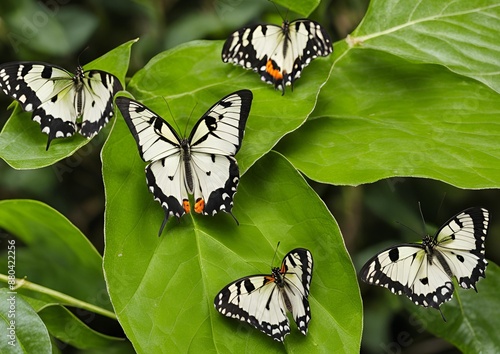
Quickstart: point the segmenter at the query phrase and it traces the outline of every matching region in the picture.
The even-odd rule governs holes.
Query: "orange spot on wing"
[[[283,78],[283,76],[279,69],[276,69],[271,59],[269,59],[266,64],[266,72],[270,74],[275,80],[282,80]]]
[[[266,284],[269,283],[275,282],[275,278],[272,276],[265,276],[266,282],[267,280]]]
[[[200,213],[204,212],[205,202],[203,198],[199,198],[196,202],[195,205],[194,210],[195,208],[195,212]]]
[[[190,205],[189,201],[185,199],[184,201],[183,199],[183,208],[186,213],[190,213]]]
[[[284,263],[282,263],[280,272],[281,274],[285,274],[287,270]]]

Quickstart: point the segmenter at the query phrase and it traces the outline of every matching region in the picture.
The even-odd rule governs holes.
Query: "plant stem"
[[[112,319],[117,320],[116,314],[112,312],[102,308],[75,298],[68,295],[46,287],[30,282],[24,279],[16,278],[15,286],[12,290],[22,289],[29,290],[41,293],[47,295],[63,304],[87,310],[107,317]],[[0,281],[3,282],[8,283],[9,279],[8,276],[0,273]]]

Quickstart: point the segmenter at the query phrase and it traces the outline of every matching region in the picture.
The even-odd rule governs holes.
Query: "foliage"
[[[227,213],[209,217],[190,214],[168,222],[162,237],[155,236],[164,214],[145,184],[144,166],[133,139],[119,114],[100,135],[109,134],[101,153],[105,200],[105,249],[103,258],[70,221],[45,203],[28,200],[0,201],[0,227],[8,235],[5,240],[16,238],[16,275],[19,279],[14,289],[9,287],[9,277],[0,274],[2,299],[12,291],[17,291],[18,343],[23,343],[23,352],[56,352],[53,338],[81,349],[132,351],[126,343],[89,327],[79,311],[117,319],[136,352],[179,351],[246,352],[360,352],[363,311],[356,273],[336,220],[316,191],[326,184],[355,186],[393,177],[421,177],[468,189],[500,187],[499,60],[497,40],[500,29],[500,6],[494,0],[422,1],[373,0],[361,24],[344,40],[336,42],[331,57],[316,59],[304,71],[302,76],[284,96],[261,82],[257,74],[220,62],[221,40],[197,40],[160,52],[126,80],[132,49],[142,45],[132,39],[85,66],[112,72],[120,78],[128,93],[186,132],[209,107],[226,94],[244,88],[252,89],[254,99],[243,143],[237,157],[242,175],[233,212],[240,223],[238,227]],[[311,249],[315,264],[310,298],[312,315],[308,336],[304,338],[294,327],[282,346],[243,323],[222,317],[213,309],[213,297],[227,283],[245,275],[268,272],[278,240],[277,259],[296,246]],[[444,325],[437,311],[418,309],[406,300],[405,307],[426,329],[466,352],[487,351],[497,342],[494,322],[487,311],[498,308],[499,268],[490,261],[486,279],[478,284],[479,293],[460,290],[452,301],[442,306],[447,321]],[[0,135],[0,157],[14,169],[39,169],[71,156],[89,142],[80,136],[55,140],[46,153],[46,137],[16,103]],[[305,17],[318,6],[319,1],[275,1]],[[85,28],[79,35],[82,42],[95,25],[95,17],[87,13],[80,18]],[[47,32],[64,34],[57,24],[73,10],[67,9],[52,18]],[[8,328],[8,302],[0,301],[0,327]],[[246,6],[235,1],[231,14]],[[152,14],[156,2],[142,4]],[[20,23],[9,17],[13,32]],[[32,337],[24,330],[28,324],[33,330]],[[66,53],[79,47],[60,47]],[[8,348],[2,339],[0,349]]]

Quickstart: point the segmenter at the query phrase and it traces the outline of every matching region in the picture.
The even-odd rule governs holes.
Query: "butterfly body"
[[[240,148],[253,96],[250,90],[241,90],[227,96],[222,99],[206,112],[194,126],[188,138],[180,138],[171,125],[139,102],[123,97],[117,97],[116,103],[136,141],[142,159],[150,163],[145,167],[147,184],[156,201],[160,202],[165,214],[164,220],[160,229],[161,233],[169,217],[174,216],[179,218],[192,210],[188,195],[194,195],[194,211],[206,215],[213,215],[221,211],[232,214],[233,198],[239,182],[239,169],[234,156]]]
[[[363,267],[360,272],[361,279],[367,283],[386,287],[392,292],[399,295],[404,294],[416,304],[425,307],[432,307],[438,309],[442,303],[451,300],[454,289],[452,278],[455,277],[462,288],[472,288],[477,291],[475,285],[480,277],[484,277],[487,264],[484,254],[484,244],[489,221],[489,214],[487,210],[482,208],[469,208],[457,214],[441,227],[434,236],[426,235],[421,244],[408,243],[389,248],[372,257]]]
[[[286,254],[280,267],[273,267],[270,275],[260,274],[241,278],[229,284],[218,293],[214,300],[214,306],[223,315],[244,321],[270,336],[275,340],[283,342],[285,337],[290,331],[290,327],[286,312],[291,312],[299,330],[306,336],[311,315],[308,298],[312,278],[313,264],[312,254],[307,249],[297,248]]]
[[[69,137],[78,132],[85,137],[90,138],[97,134],[107,123],[113,115],[113,100],[114,94],[122,89],[121,84],[117,78],[111,74],[98,70],[92,70],[84,71],[82,67],[78,65],[75,76],[59,66],[38,62],[12,62],[0,65],[0,88],[7,95],[17,100],[25,111],[33,112],[32,119],[40,124],[42,132],[48,134],[47,150],[53,138]]]
[[[285,20],[281,26],[269,24],[265,25],[261,24],[256,26],[243,28],[233,33],[224,44],[222,52],[222,61],[242,66],[246,69],[252,69],[260,74],[262,80],[273,85],[284,93],[285,86],[289,85],[293,87],[294,81],[299,78],[302,71],[313,59],[319,56],[327,56],[333,51],[332,42],[327,32],[316,22],[304,19],[300,19],[290,22]]]

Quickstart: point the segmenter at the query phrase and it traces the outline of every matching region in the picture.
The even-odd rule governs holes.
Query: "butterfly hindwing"
[[[394,293],[399,295],[404,294],[419,306],[438,308],[441,304],[451,299],[454,291],[452,277],[456,277],[460,285],[465,288],[474,288],[480,276],[484,277],[487,262],[484,257],[484,244],[489,218],[487,210],[480,208],[470,208],[453,217],[439,229],[434,237],[426,236],[422,244],[405,244],[389,248],[372,257],[363,267],[360,272],[361,279],[367,283],[386,287]]]
[[[76,76],[66,70],[57,66],[39,62],[13,62],[0,65],[0,87],[5,94],[17,100],[25,111],[33,111],[32,119],[41,125],[41,130],[49,136],[47,150],[52,139],[72,136],[78,131],[85,137],[90,138],[97,134],[113,115],[113,95],[123,88],[117,78],[111,74],[97,70],[84,71],[78,66]]]
[[[217,295],[214,300],[215,308],[222,314],[248,323],[278,341],[284,342],[284,337],[290,332],[290,325],[286,314],[287,310],[291,312],[299,330],[306,336],[311,315],[308,299],[310,285],[312,278],[313,262],[311,253],[307,250],[302,248],[298,248],[289,252],[284,258],[280,268],[273,268],[272,275],[257,275],[241,278],[224,287]]]
[[[234,156],[240,148],[252,100],[252,93],[248,90],[241,90],[224,97],[205,113],[196,123],[187,139],[180,138],[171,125],[139,102],[123,97],[117,97],[116,103],[136,141],[143,160],[150,163],[146,168],[147,183],[156,200],[160,202],[165,213],[165,221],[160,229],[160,233],[169,216],[180,217],[191,210],[208,215],[213,215],[220,211],[231,213],[234,195],[239,181],[239,169]],[[189,194],[194,194],[195,205],[192,209],[189,200]]]
[[[276,89],[284,90],[285,85],[293,85],[294,81],[299,78],[302,71],[313,59],[319,56],[327,56],[333,51],[332,42],[326,30],[316,22],[304,19],[300,19],[291,22],[285,21],[281,27],[276,25],[268,24],[261,24],[251,27],[243,28],[233,33],[225,42],[222,52],[222,61],[242,66],[246,69],[252,69],[260,74],[262,80],[274,85]]]

